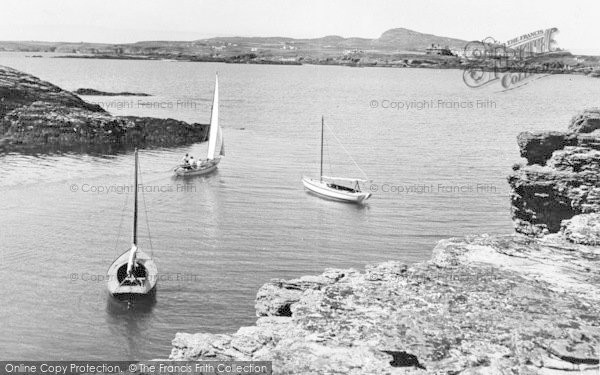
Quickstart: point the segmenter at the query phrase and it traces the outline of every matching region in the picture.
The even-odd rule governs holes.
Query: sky
[[[531,0],[504,0],[500,1],[474,0],[285,0],[79,0],[3,0],[0,9],[0,40],[19,40],[124,43],[146,40],[193,40],[219,36],[284,36],[298,38],[311,38],[333,35],[352,37],[378,38],[387,29],[402,27],[426,33],[468,40],[480,40],[490,36],[501,42],[538,30],[555,27],[560,31],[555,38],[557,46],[575,53],[600,54],[598,19],[600,0],[581,0],[576,2]]]

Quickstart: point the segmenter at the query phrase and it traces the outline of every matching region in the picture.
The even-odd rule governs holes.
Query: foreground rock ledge
[[[329,269],[320,276],[307,276],[292,281],[274,280],[261,287],[256,302],[258,319],[255,326],[241,328],[234,334],[178,333],[172,343],[171,360],[271,360],[276,374],[598,374],[600,352],[600,247],[572,243],[560,233],[539,238],[519,236],[481,236],[441,241],[434,250],[432,260],[409,267],[395,261],[365,267],[367,271]]]

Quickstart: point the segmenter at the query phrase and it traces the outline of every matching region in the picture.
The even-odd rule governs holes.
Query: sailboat
[[[219,125],[219,105],[218,74],[215,80],[215,85],[212,108],[209,135],[208,150],[206,159],[199,160],[193,164],[185,163],[176,167],[174,171],[177,176],[190,176],[206,174],[216,170],[222,156],[225,156],[224,141],[221,127]],[[218,144],[220,144],[218,156],[216,153]]]
[[[361,203],[370,197],[372,193],[360,191],[360,183],[369,181],[365,179],[350,178],[338,177],[323,176],[323,152],[324,130],[324,119],[322,116],[321,127],[321,150],[320,173],[319,179],[315,179],[303,176],[302,181],[305,188],[311,192],[325,198],[341,201],[355,203]],[[342,184],[342,182],[351,183],[354,187],[349,187]],[[348,155],[359,169],[360,168],[348,153]]]
[[[138,249],[137,232],[138,204],[138,152],[136,148],[135,153],[134,201],[133,230],[133,236],[131,248],[123,253],[112,263],[107,272],[108,286],[110,294],[116,297],[123,296],[145,296],[153,293],[156,286],[158,270],[156,265],[150,256],[144,252]]]

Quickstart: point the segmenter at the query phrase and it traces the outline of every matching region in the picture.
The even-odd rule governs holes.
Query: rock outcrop
[[[126,92],[107,92],[89,88],[79,88],[73,92],[78,95],[86,96],[150,96],[152,95],[144,93]]]
[[[366,267],[366,271],[329,269],[323,275],[292,280],[273,280],[260,289],[256,300],[257,322],[255,326],[241,328],[234,334],[192,334],[178,333],[173,341],[171,360],[273,360],[274,374],[570,374],[574,373],[597,374],[600,355],[600,248],[574,244],[557,234],[542,239],[519,236],[480,236],[440,241],[431,261],[409,266],[394,261]]]
[[[578,133],[590,133],[596,130],[600,129],[600,109],[588,109],[573,118],[569,127],[569,130]]]
[[[600,212],[600,109],[585,111],[573,118],[568,132],[521,133],[517,139],[523,157],[527,159],[527,165],[516,165],[509,179],[512,190],[511,198],[513,218],[517,232],[532,235],[540,235],[559,232],[562,221],[579,214]]]
[[[574,216],[574,217],[561,223],[561,231],[570,242],[594,246],[600,246],[600,214],[595,213],[593,214],[586,214]]]
[[[0,66],[0,151],[23,151],[70,150],[88,147],[117,149],[121,148],[177,146],[206,140],[209,126],[201,124],[189,124],[179,120],[132,117],[117,117],[111,115],[98,105],[87,103],[76,95],[31,75],[6,67]]]

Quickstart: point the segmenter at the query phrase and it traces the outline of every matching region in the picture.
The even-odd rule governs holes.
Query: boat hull
[[[107,284],[109,292],[112,296],[118,297],[151,296],[155,291],[158,272],[156,265],[149,255],[142,251],[138,250],[136,254],[136,261],[137,265],[143,267],[145,271],[145,278],[141,283],[134,285],[122,285],[121,275],[119,271],[122,267],[126,267],[129,259],[130,251],[128,250],[122,254],[112,263],[107,272],[108,283]]]
[[[329,187],[326,183],[319,180],[303,177],[302,180],[304,187],[311,192],[321,197],[334,200],[352,203],[361,203],[370,197],[372,193],[366,192],[349,192]]]
[[[187,169],[182,167],[177,167],[174,171],[177,176],[195,176],[208,174],[216,170],[218,165],[220,161],[220,157],[212,160],[209,164],[204,167]]]

